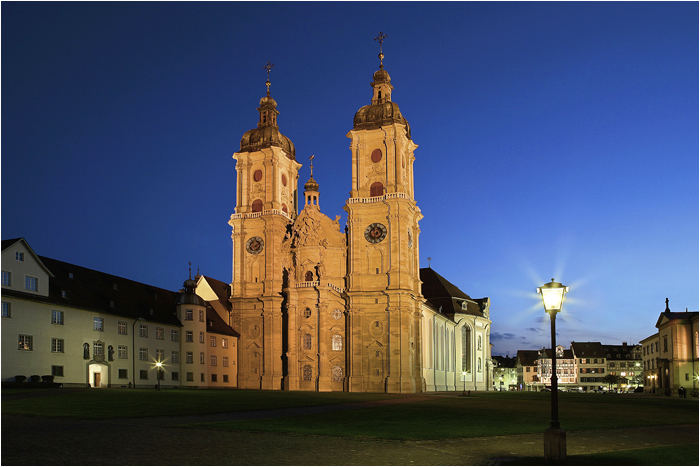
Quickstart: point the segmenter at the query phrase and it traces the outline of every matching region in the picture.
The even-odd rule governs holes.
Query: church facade
[[[270,95],[269,73],[266,94],[260,101],[257,127],[243,134],[239,152],[235,153],[237,181],[235,211],[228,222],[232,229],[232,266],[230,324],[239,334],[238,387],[252,389],[414,393],[429,390],[490,389],[489,298],[473,299],[431,269],[419,267],[419,244],[421,213],[414,195],[414,153],[418,146],[412,141],[410,125],[392,99],[393,86],[380,52],[380,68],[373,74],[371,102],[357,110],[349,133],[351,155],[350,194],[344,208],[349,218],[344,229],[337,215],[334,220],[320,212],[320,186],[313,177],[313,165],[299,203],[299,169],[293,142],[279,131],[277,103]]]

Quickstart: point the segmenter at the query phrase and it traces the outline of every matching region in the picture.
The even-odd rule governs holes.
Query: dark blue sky
[[[279,103],[281,131],[295,142],[303,182],[308,176],[307,156],[315,152],[315,177],[321,185],[321,208],[331,218],[340,213],[350,187],[349,132],[356,109],[370,102],[370,77],[377,68],[375,34],[386,31],[385,64],[395,86],[393,97],[411,124],[416,150],[416,197],[425,217],[421,223],[421,265],[432,257],[432,267],[474,297],[491,296],[494,354],[547,345],[548,331],[534,288],[553,276],[573,287],[558,326],[560,340],[636,341],[653,333],[655,321],[668,296],[673,310],[698,309],[698,3],[284,3],[84,3],[2,3],[2,238],[24,236],[38,253],[170,289],[180,288],[190,260],[206,274],[229,282],[231,265],[230,215],[235,204],[235,169],[231,154],[239,149],[240,135],[257,124],[257,104],[264,91],[264,62],[273,61],[272,94]]]

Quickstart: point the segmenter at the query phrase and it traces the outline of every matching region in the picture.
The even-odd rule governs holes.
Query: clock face
[[[373,223],[368,226],[365,231],[365,237],[368,242],[373,243],[378,243],[382,241],[386,237],[387,231],[386,227],[380,223]]]
[[[249,253],[254,254],[259,254],[263,250],[264,242],[260,237],[251,237],[246,244],[246,249]]]

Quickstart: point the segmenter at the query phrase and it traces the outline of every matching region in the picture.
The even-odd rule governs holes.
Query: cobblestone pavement
[[[131,419],[89,420],[2,415],[2,465],[9,465],[268,465],[476,465],[497,464],[499,460],[543,455],[542,433],[441,440],[407,441],[296,435],[279,433],[218,431],[199,427],[183,427],[184,424],[212,421],[316,413],[329,410],[344,410],[381,404],[392,404],[417,401],[422,395],[402,399],[323,406],[196,416],[158,417]],[[570,455],[698,442],[698,425],[675,425],[573,432],[567,432],[567,448]]]

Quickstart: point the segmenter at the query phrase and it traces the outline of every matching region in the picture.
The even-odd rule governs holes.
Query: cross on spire
[[[310,173],[311,179],[313,176],[313,160],[315,157],[315,155],[313,154],[309,157],[310,163]]]
[[[270,84],[271,86],[270,77],[270,72],[271,70],[274,66],[275,65],[268,61],[265,65],[264,68],[266,70],[267,74],[267,79],[265,83],[267,90],[267,97],[271,96],[270,95]]]
[[[432,259],[431,257],[427,257],[428,262],[428,266],[430,269],[431,265],[431,261]]]
[[[383,69],[383,60],[384,56],[383,51],[383,42],[388,36],[384,33],[380,31],[376,37],[373,39],[379,43],[380,50],[378,56],[380,60],[380,69]]]
[[[191,261],[188,261],[188,279],[192,280],[191,275],[191,263],[192,265]]]

